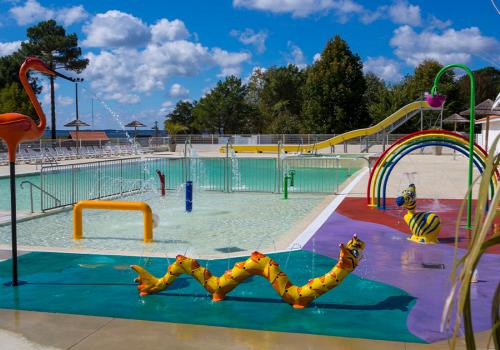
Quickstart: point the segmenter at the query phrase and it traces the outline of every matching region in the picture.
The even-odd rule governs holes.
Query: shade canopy
[[[493,105],[494,103],[491,99],[487,99],[475,106],[475,115],[480,116],[493,116],[495,115],[500,116],[500,107],[498,107],[492,110]],[[467,110],[460,112],[460,115],[465,116],[469,116],[470,112],[469,108]]]
[[[90,126],[90,125],[83,121],[79,119],[76,119],[66,124],[63,125],[66,127],[77,127]]]
[[[469,120],[463,117],[456,113],[455,113],[444,119],[443,118],[443,123],[451,124],[456,123],[468,123],[469,121]]]
[[[141,127],[145,127],[146,125],[139,121],[135,120],[125,125],[125,127],[135,127],[133,128]]]

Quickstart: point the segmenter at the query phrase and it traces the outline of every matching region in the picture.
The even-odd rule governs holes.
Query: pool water
[[[294,227],[315,207],[325,199],[324,194],[291,193],[288,200],[284,200],[281,194],[234,192],[230,193],[213,192],[196,189],[193,200],[193,212],[185,213],[185,195],[183,190],[168,193],[166,197],[161,197],[155,191],[122,198],[129,201],[146,201],[152,208],[153,212],[159,216],[159,225],[153,232],[154,243],[147,244],[143,243],[143,217],[141,212],[84,210],[83,215],[83,240],[73,241],[73,226],[72,210],[18,223],[18,244],[30,246],[55,247],[126,251],[142,254],[152,253],[173,255],[180,253],[200,256],[259,249],[276,249],[281,237]],[[0,230],[0,244],[10,243],[10,226],[2,226]]]
[[[286,159],[279,163],[276,159],[256,158],[150,158],[148,159],[128,159],[80,164],[76,166],[68,165],[45,168],[42,175],[38,174],[17,177],[16,181],[17,209],[21,211],[30,211],[30,199],[29,184],[22,190],[19,184],[24,181],[30,181],[41,187],[53,196],[44,195],[41,197],[39,189],[33,188],[33,200],[35,212],[61,206],[74,204],[80,200],[100,198],[146,188],[159,188],[159,182],[156,172],[157,168],[166,175],[166,188],[176,190],[188,180],[192,180],[195,186],[204,190],[228,192],[259,192],[278,193],[283,190],[283,174],[290,170],[295,170],[294,187],[289,188],[291,192],[332,193],[351,175],[363,165],[358,159],[341,165],[334,159]],[[9,178],[0,178],[0,210],[10,210]],[[55,202],[54,197],[58,199],[60,203]]]

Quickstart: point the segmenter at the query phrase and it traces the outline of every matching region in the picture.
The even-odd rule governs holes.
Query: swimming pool
[[[19,184],[27,180],[44,189],[45,194],[41,195],[39,190],[33,188],[33,201],[34,211],[46,210],[56,207],[74,204],[80,200],[103,198],[113,195],[120,195],[140,190],[157,188],[159,184],[156,173],[157,168],[166,174],[166,188],[175,190],[191,179],[196,187],[209,191],[236,192],[259,192],[278,193],[282,191],[284,174],[291,170],[295,171],[294,187],[290,188],[290,192],[332,193],[353,173],[364,165],[362,159],[343,160],[320,158],[288,158],[283,159],[268,158],[135,158],[93,162],[75,165],[44,166],[40,174],[17,177],[17,210],[29,212],[31,203],[29,185],[22,189]],[[9,178],[0,178],[0,187],[0,210],[10,210]]]
[[[236,252],[258,250],[275,250],[279,246],[287,246],[294,237],[286,238],[288,233],[325,199],[325,194],[291,194],[286,201],[281,194],[239,192],[233,193],[210,192],[197,189],[194,194],[192,213],[186,213],[183,189],[168,193],[166,197],[161,197],[155,192],[148,192],[125,197],[127,201],[146,201],[160,218],[159,226],[153,232],[154,243],[147,244],[143,243],[143,222],[142,213],[119,211],[83,211],[83,240],[73,241],[72,210],[18,223],[18,245],[56,248],[68,248],[90,250],[109,250],[148,255],[166,255],[173,256],[179,253],[195,256],[206,256]],[[1,226],[0,231],[0,244],[10,244],[10,226]]]

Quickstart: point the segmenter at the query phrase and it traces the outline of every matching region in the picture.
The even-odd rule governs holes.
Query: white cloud
[[[37,0],[29,0],[22,6],[16,6],[11,8],[9,12],[19,25],[25,25],[50,19],[55,19],[67,26],[81,21],[87,18],[88,14],[82,5],[57,9],[52,9],[44,7]]]
[[[162,103],[161,106],[161,107],[165,107],[166,108],[174,106],[174,103],[171,101],[166,101]]]
[[[268,35],[267,31],[262,30],[258,32],[256,32],[250,28],[246,28],[243,32],[237,30],[233,30],[230,32],[230,36],[237,37],[240,42],[246,45],[253,45],[258,53],[263,53],[265,50],[265,42]]]
[[[401,67],[400,63],[394,60],[380,56],[378,57],[368,57],[366,61],[363,64],[363,70],[366,72],[371,72],[388,82],[396,82],[400,81],[403,77],[401,73]]]
[[[14,52],[19,48],[22,42],[23,41],[15,41],[11,42],[0,42],[0,57],[12,54]]]
[[[483,36],[477,27],[473,27],[456,30],[452,28],[445,30],[440,33],[428,30],[418,33],[407,24],[396,29],[393,36],[390,41],[390,45],[394,47],[396,55],[403,60],[409,65],[415,66],[426,59],[433,59],[438,61],[443,64],[454,63],[469,63],[473,54],[489,61],[488,57],[492,57],[493,62],[500,59],[500,43],[496,38]]]
[[[305,17],[315,13],[324,13],[333,10],[342,18],[352,13],[356,13],[362,10],[362,6],[351,0],[233,0],[233,6],[264,11],[269,11],[275,13],[290,13],[295,17]]]
[[[57,11],[56,20],[63,23],[64,25],[68,26],[74,23],[80,22],[88,17],[88,13],[84,9],[83,5],[78,5],[80,6],[76,6],[68,8],[63,8]]]
[[[293,64],[300,68],[304,68],[307,65],[305,56],[302,50],[296,45],[292,42],[288,40],[288,47],[290,51],[286,55],[287,62]]]
[[[417,5],[413,5],[409,4],[406,0],[396,0],[388,9],[388,13],[390,18],[394,23],[401,24],[405,24],[413,26],[417,26],[421,25],[422,19],[421,20],[420,7]]]
[[[189,40],[190,37],[197,38],[190,33],[183,22],[177,19],[172,20],[162,19],[151,25],[132,15],[115,10],[93,16],[91,21],[84,26],[83,31],[87,36],[82,45],[103,48],[97,52],[89,52],[86,56],[90,62],[83,74],[94,90],[104,98],[116,100],[122,103],[136,103],[140,101],[140,94],[146,94],[165,89],[165,82],[169,79],[176,76],[194,76],[205,70],[220,67],[221,71],[219,77],[231,74],[239,75],[241,71],[241,65],[246,61],[250,60],[251,54],[244,52],[231,52],[218,48],[208,48],[200,43]],[[172,93],[184,95],[189,91],[174,91]]]
[[[187,98],[189,95],[189,90],[181,85],[177,83],[174,83],[170,88],[169,92],[169,96],[173,98],[179,99],[183,98]]]
[[[232,75],[239,76],[241,72],[241,64],[245,62],[250,60],[251,56],[249,53],[244,52],[232,53],[222,49],[218,48],[214,48],[211,53],[212,58],[214,63],[221,67],[221,73],[217,76],[222,77]]]
[[[313,57],[313,63],[314,63],[320,60],[321,59],[321,55],[320,53],[316,53]]]
[[[151,26],[152,41],[156,43],[161,43],[167,41],[172,41],[186,39],[189,37],[189,32],[182,21],[175,19],[172,21],[165,19],[161,19],[155,23],[157,24]]]
[[[331,7],[334,11],[336,16],[341,23],[344,23],[348,21],[353,14],[362,15],[366,11],[363,6],[351,0],[339,0],[337,1],[332,1]]]
[[[453,21],[449,20],[443,21],[439,19],[433,15],[430,15],[427,20],[427,26],[426,24],[427,29],[438,29],[442,30],[447,28],[451,26]]]
[[[57,98],[57,103],[62,106],[67,106],[73,104],[73,98],[66,96],[58,95]]]
[[[150,38],[151,34],[149,27],[140,19],[129,14],[115,10],[111,10],[104,13],[98,14],[92,18],[90,22],[85,25],[82,30],[87,36],[82,45],[90,47],[112,48],[123,47],[140,47],[146,45]]]
[[[204,70],[219,66],[221,70],[221,75],[239,74],[241,69],[240,65],[251,57],[248,53],[233,53],[217,48],[209,49],[201,44],[183,40],[165,42],[161,45],[154,43],[149,43],[144,50],[129,48],[119,48],[107,51],[103,50],[98,53],[89,52],[86,56],[90,62],[84,73],[86,80],[91,82],[92,88],[99,92],[103,97],[116,100],[123,103],[136,103],[140,101],[138,94],[143,93],[150,93],[155,90],[163,90],[165,81],[174,76],[194,76]]]

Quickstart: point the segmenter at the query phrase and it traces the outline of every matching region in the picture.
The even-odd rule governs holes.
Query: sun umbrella
[[[147,126],[139,121],[135,120],[124,126],[127,127],[133,127],[134,129],[134,138],[136,137],[137,133],[137,128],[140,127],[145,127]]]
[[[78,139],[79,129],[80,127],[89,126],[90,126],[89,124],[79,119],[75,119],[68,123],[64,124],[65,127],[75,127],[77,140],[76,139],[77,147],[79,144]]]
[[[487,99],[475,106],[475,115],[480,116],[486,116],[486,124],[485,128],[486,132],[485,135],[485,145],[488,145],[490,117],[493,116],[500,116],[500,107],[493,108],[494,103],[491,99]],[[460,115],[469,115],[469,110],[460,112]]]
[[[470,121],[456,113],[448,117],[443,120],[443,123],[449,124],[453,123],[454,125],[454,131],[456,131],[457,123],[467,123]]]

